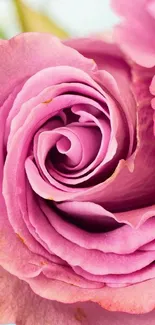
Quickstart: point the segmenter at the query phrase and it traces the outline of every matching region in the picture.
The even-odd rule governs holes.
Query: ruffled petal
[[[155,312],[153,311],[144,315],[135,315],[118,312],[110,312],[101,308],[98,304],[90,302],[83,302],[68,304],[58,303],[58,302],[45,299],[33,293],[33,292],[27,284],[3,270],[1,267],[0,274],[0,281],[1,291],[0,298],[1,302],[0,309],[0,323],[14,323],[24,325],[28,324],[47,325],[55,324],[60,325],[66,324],[69,325],[76,325],[80,324],[83,325],[87,324],[92,325],[110,325],[114,323],[118,325],[124,324],[129,325],[135,324],[140,325],[154,325]]]

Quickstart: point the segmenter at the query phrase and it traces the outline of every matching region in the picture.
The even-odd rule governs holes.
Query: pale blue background
[[[92,33],[97,33],[111,28],[113,24],[118,22],[118,18],[111,12],[110,7],[109,0],[25,0],[25,2],[37,10],[40,10],[53,17],[57,23],[64,27],[66,31],[68,31],[71,36],[86,36]],[[20,29],[19,25],[17,21],[13,5],[11,0],[0,0],[0,26],[2,26],[7,33],[7,37],[9,38],[19,33]]]

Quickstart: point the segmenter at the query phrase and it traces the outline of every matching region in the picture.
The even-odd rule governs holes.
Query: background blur
[[[41,31],[50,32],[62,38],[70,37],[85,36],[95,33],[99,33],[109,29],[119,20],[110,9],[110,0],[0,0],[0,38],[9,38],[23,31]]]

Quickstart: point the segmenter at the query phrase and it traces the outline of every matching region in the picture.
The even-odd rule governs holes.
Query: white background
[[[101,32],[110,28],[119,20],[110,9],[110,0],[23,0],[35,9],[43,12],[54,18],[57,23],[67,31],[72,36],[84,36],[93,33]],[[12,0],[0,0],[0,27],[2,26],[7,32],[7,36],[11,37],[21,31],[16,18]]]

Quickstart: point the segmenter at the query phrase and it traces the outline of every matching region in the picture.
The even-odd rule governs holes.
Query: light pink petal
[[[83,302],[68,304],[64,304],[42,298],[35,294],[26,283],[11,275],[1,268],[0,273],[1,278],[0,282],[1,290],[0,298],[1,302],[0,311],[0,323],[14,323],[24,325],[30,325],[34,324],[41,325],[61,325],[65,324],[70,325],[87,325],[85,324],[94,325],[108,325],[115,324],[120,325],[124,324],[129,325],[154,325],[155,313],[154,311],[143,315],[135,315],[117,312],[110,312],[101,308],[98,304],[90,302]]]
[[[154,12],[154,1],[144,0],[137,0],[133,3],[128,3],[124,0],[111,0],[112,8],[120,15],[125,19],[120,25],[115,28],[114,38],[121,48],[126,54],[129,57],[138,64],[148,68],[155,66],[155,50],[154,31],[155,27]]]
[[[1,64],[0,73],[0,96],[1,100],[0,103],[3,103],[4,100],[8,95],[13,88],[20,82],[34,74],[39,71],[45,68],[55,66],[66,65],[76,67],[85,71],[89,73],[93,70],[95,66],[91,59],[89,60],[80,55],[78,52],[74,51],[68,47],[63,46],[57,38],[49,34],[31,33],[25,33],[17,36],[8,41],[0,40],[0,59]]]
[[[73,269],[75,272],[77,274],[83,277],[88,280],[96,281],[99,283],[106,283],[108,287],[114,287],[118,288],[119,286],[122,287],[128,286],[133,284],[142,282],[147,280],[154,279],[155,275],[155,264],[153,263],[147,267],[145,267],[139,271],[133,272],[130,274],[121,274],[117,275],[112,274],[106,275],[95,275],[87,272],[81,268],[77,266],[78,267],[73,267]]]
[[[73,302],[77,301],[87,301],[90,299],[95,302],[98,302],[102,307],[107,309],[111,311],[122,311],[129,312],[133,314],[137,313],[138,314],[146,313],[154,309],[155,303],[155,279],[150,280],[134,285],[129,286],[124,288],[115,288],[103,287],[105,288],[95,290],[87,289],[81,290],[83,289],[72,286],[69,288],[68,284],[57,282],[59,281],[46,280],[45,276],[38,276],[38,277],[28,281],[31,287],[35,292],[43,297],[47,297],[54,300],[57,299],[57,292],[61,297],[62,301],[69,301]]]
[[[150,0],[149,2],[148,0],[147,10],[154,19],[155,17],[155,0]]]

